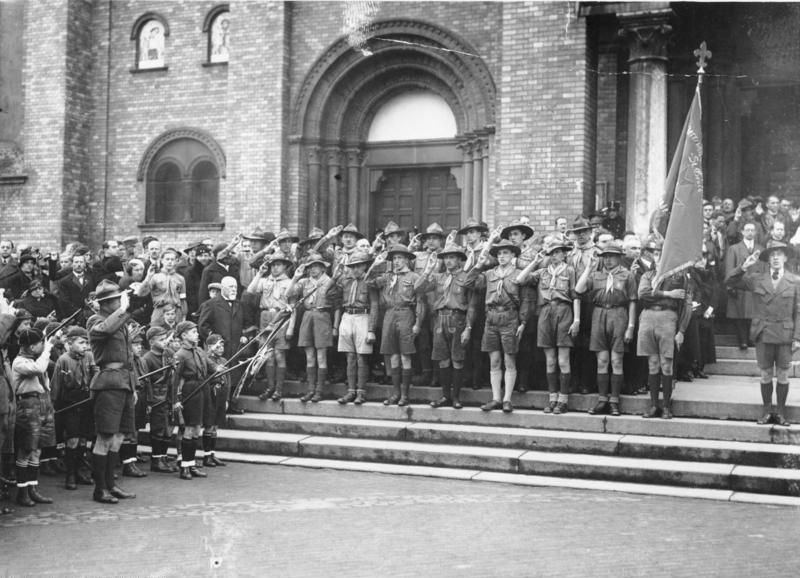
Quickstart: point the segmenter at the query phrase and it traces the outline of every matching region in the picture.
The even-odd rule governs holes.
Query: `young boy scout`
[[[73,325],[66,334],[67,351],[60,356],[56,363],[52,383],[52,393],[54,406],[57,411],[90,399],[89,385],[96,370],[89,350],[87,330]],[[77,490],[78,472],[78,457],[88,440],[94,438],[94,427],[91,404],[85,403],[62,413],[59,421],[64,430],[65,444],[65,464],[66,470],[65,488],[69,490]],[[91,484],[91,480],[83,479],[83,483]]]
[[[144,369],[149,373],[160,370],[160,372],[146,379],[144,393],[149,415],[151,449],[150,470],[159,473],[174,473],[178,471],[177,467],[167,460],[168,447],[172,436],[172,407],[174,403],[173,374],[174,369],[172,352],[168,347],[170,337],[169,332],[164,328],[157,325],[148,329],[146,336],[151,349],[142,356]]]
[[[605,414],[620,415],[619,404],[624,379],[623,372],[623,357],[626,343],[630,343],[633,337],[636,315],[637,286],[634,274],[621,266],[622,248],[618,243],[612,242],[598,254],[603,263],[603,267],[599,271],[594,260],[585,269],[577,283],[575,291],[579,294],[589,294],[593,307],[590,343],[590,350],[596,353],[598,365],[597,381],[599,393],[598,402],[588,413],[593,414]],[[612,368],[612,374],[610,379],[611,393],[609,399],[609,377],[608,373],[609,357]]]
[[[464,362],[466,355],[466,347],[470,339],[473,320],[475,316],[471,303],[472,291],[478,275],[462,270],[467,258],[466,251],[454,244],[449,244],[438,255],[443,262],[446,271],[439,273],[434,272],[434,268],[428,268],[427,278],[433,287],[432,296],[433,361],[438,362],[439,368],[439,378],[442,389],[442,397],[429,405],[435,408],[451,405],[456,409],[461,409],[460,392],[463,382]]]
[[[175,334],[181,341],[181,347],[175,356],[176,366],[173,385],[175,393],[174,410],[181,411],[185,426],[181,446],[180,479],[189,480],[195,477],[207,478],[207,474],[198,469],[195,461],[196,453],[196,445],[200,438],[204,417],[204,406],[205,396],[203,392],[197,390],[207,378],[209,369],[206,355],[198,346],[199,336],[196,324],[190,321],[183,321],[178,324]]]
[[[656,417],[660,414],[665,419],[671,419],[671,401],[673,386],[673,364],[675,345],[682,346],[684,333],[691,317],[691,295],[686,289],[686,280],[683,272],[665,278],[658,288],[652,286],[657,269],[647,271],[642,277],[638,290],[639,303],[642,310],[640,315],[637,354],[648,357],[648,385],[651,401],[651,408],[642,416],[646,418]],[[661,255],[661,245],[659,241],[653,251],[653,257],[658,261]],[[663,414],[658,405],[659,385],[663,390]]]
[[[323,387],[327,378],[327,353],[332,344],[332,322],[331,318],[335,289],[333,281],[326,273],[328,263],[317,253],[308,253],[305,263],[299,266],[292,279],[288,292],[290,299],[301,299],[305,311],[301,323],[298,336],[298,345],[305,349],[307,370],[308,392],[299,399],[303,402],[317,402],[322,400]],[[310,273],[307,278],[302,278],[306,270]],[[287,329],[287,338],[291,339],[291,332]]]
[[[786,402],[789,390],[789,375],[793,352],[800,348],[800,278],[786,270],[786,262],[794,256],[794,251],[790,246],[778,241],[769,241],[765,250],[747,257],[740,267],[735,268],[727,282],[729,286],[753,292],[754,311],[750,334],[756,345],[756,357],[761,376],[761,390],[764,413],[757,423],[766,424],[772,422],[782,426],[789,426],[790,422],[785,418]],[[773,384],[772,380],[773,370],[776,377],[777,410],[773,408],[772,401]],[[768,269],[764,270],[752,268],[759,260],[768,264]]]
[[[217,428],[226,426],[226,407],[230,388],[229,375],[220,376],[209,383],[206,389],[206,397],[204,401],[204,411],[202,445],[204,454],[203,465],[209,467],[223,467],[228,465],[215,456],[217,433]],[[206,340],[207,358],[210,372],[223,372],[227,361],[223,356],[225,342],[220,334],[210,334]]]
[[[54,436],[48,436],[43,433],[47,420],[53,421],[53,415],[46,409],[51,406],[44,400],[50,393],[47,369],[54,337],[45,340],[41,332],[35,329],[24,329],[19,332],[18,340],[21,350],[12,363],[11,382],[15,392],[17,404],[15,429],[17,496],[17,504],[31,508],[37,503],[44,504],[52,503],[52,499],[44,496],[38,492],[38,481],[39,459],[42,447],[54,445]]]
[[[342,274],[339,270],[334,277],[342,295],[342,307],[336,310],[334,325],[334,332],[338,334],[338,351],[347,354],[347,394],[337,400],[341,404],[354,403],[360,406],[366,399],[366,384],[369,373],[369,355],[372,354],[379,308],[377,291],[367,286],[366,272],[373,260],[368,253],[358,252],[349,256],[346,265],[349,272]]]
[[[261,266],[245,292],[259,296],[259,331],[262,331],[279,321],[279,315],[289,308],[289,289],[292,282],[285,272],[294,264],[280,254],[276,254]],[[273,348],[266,360],[267,388],[258,398],[263,401],[270,399],[277,402],[282,398],[286,374],[286,358],[290,345],[286,337],[287,329],[285,324],[273,339]]]
[[[414,340],[419,333],[424,311],[424,303],[422,297],[423,277],[410,270],[409,265],[414,256],[405,246],[397,243],[386,253],[378,256],[368,278],[368,286],[380,290],[385,307],[381,345],[381,355],[390,356],[391,377],[394,393],[384,401],[385,405],[397,404],[401,406],[408,405],[412,371],[412,356],[416,351]],[[391,262],[392,270],[376,277],[375,271],[383,266],[388,258]],[[436,264],[431,260],[431,268]]]
[[[568,399],[571,373],[570,352],[573,345],[573,338],[577,335],[580,325],[580,302],[575,293],[575,270],[565,262],[567,252],[571,249],[568,245],[553,238],[545,247],[544,254],[549,257],[548,266],[537,269],[542,263],[542,258],[537,258],[518,274],[517,281],[522,285],[530,283],[538,287],[538,302],[541,308],[539,313],[537,344],[544,349],[546,358],[546,367],[549,397],[549,403],[544,409],[544,413],[562,414],[568,412]]]
[[[497,266],[484,273],[478,280],[477,285],[485,289],[486,320],[480,349],[489,354],[490,364],[490,382],[492,390],[492,400],[480,407],[484,412],[502,408],[503,412],[509,413],[513,411],[511,399],[517,377],[516,362],[519,340],[525,327],[522,321],[528,312],[521,312],[520,288],[516,282],[518,271],[512,261],[521,254],[520,248],[506,239],[496,242],[500,237],[500,231],[496,230],[490,237],[487,247],[489,252],[497,261]],[[488,261],[487,251],[485,247],[476,261],[476,269],[481,270]],[[505,365],[505,376],[502,372]]]

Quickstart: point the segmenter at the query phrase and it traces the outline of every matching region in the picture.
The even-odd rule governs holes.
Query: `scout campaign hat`
[[[475,217],[471,217],[467,219],[466,223],[458,232],[459,235],[465,235],[468,231],[472,229],[476,229],[483,232],[488,232],[488,226],[474,218]]]
[[[117,284],[104,278],[97,286],[95,292],[95,301],[101,301],[120,297],[124,292]]]
[[[275,240],[279,242],[287,240],[291,243],[296,243],[299,241],[299,237],[292,235],[286,228],[282,228],[279,232],[275,238]]]
[[[29,320],[33,321],[35,319],[33,315],[27,310],[23,308],[17,308],[15,311],[15,320],[18,321]]]
[[[770,255],[777,250],[783,251],[787,258],[790,259],[794,257],[794,251],[791,246],[779,241],[771,240],[767,242],[767,247],[760,252],[759,261],[768,262]]]
[[[462,248],[457,245],[451,243],[445,246],[443,250],[439,252],[438,257],[443,258],[448,255],[455,255],[459,257],[466,262],[467,258],[466,252]]]
[[[283,262],[288,268],[294,264],[292,260],[280,254],[275,253],[267,261],[267,265],[271,265],[276,262]]]
[[[613,241],[608,244],[606,248],[599,253],[599,256],[614,255],[623,256],[623,251],[622,247],[620,243],[616,241]]]
[[[532,237],[534,233],[533,228],[528,224],[519,220],[517,220],[505,227],[501,231],[501,238],[508,239],[510,234],[512,230],[520,230],[523,234],[526,240]]]
[[[420,241],[423,241],[429,237],[436,236],[440,237],[441,239],[445,239],[446,237],[445,231],[443,229],[438,223],[435,222],[427,227],[426,231],[419,236]]]
[[[567,232],[576,232],[591,229],[593,228],[593,225],[586,219],[582,217],[577,217],[573,222],[572,227]]]
[[[358,239],[364,238],[365,235],[358,231],[357,227],[352,223],[350,223],[342,229],[339,234],[340,236],[346,233],[352,234]]]
[[[272,241],[276,237],[273,233],[265,231],[260,227],[256,227],[251,233],[246,235],[241,235],[244,239],[260,241],[266,244]]]
[[[389,221],[385,227],[383,232],[385,237],[387,237],[391,234],[397,234],[402,235],[406,233],[406,230],[400,227],[397,223],[393,221]]]
[[[305,265],[309,268],[315,264],[320,264],[324,267],[327,268],[329,264],[323,258],[319,253],[315,252],[309,252],[306,258]]]
[[[414,259],[416,257],[414,253],[408,250],[407,246],[400,244],[395,244],[393,248],[389,250],[387,255],[388,259],[392,259],[395,254],[404,255],[410,259]]]
[[[311,231],[308,238],[302,240],[299,243],[301,246],[306,244],[315,243],[321,239],[325,236],[325,232],[321,229],[317,227],[313,227]]]
[[[502,239],[497,243],[491,246],[489,250],[491,255],[496,257],[500,250],[505,249],[512,251],[517,258],[521,253],[521,249],[519,246],[515,245],[506,239]]]
[[[545,246],[544,251],[546,255],[551,255],[555,251],[560,249],[566,252],[571,250],[571,245],[556,238],[552,238]]]
[[[368,264],[372,263],[374,259],[366,252],[355,252],[351,257],[349,262],[345,265],[348,267],[353,267],[360,264]]]

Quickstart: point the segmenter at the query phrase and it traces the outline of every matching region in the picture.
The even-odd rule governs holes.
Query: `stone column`
[[[473,166],[472,165],[472,146],[470,142],[465,141],[456,146],[463,152],[463,182],[461,190],[461,221],[463,222],[471,216],[473,212],[472,197]]]
[[[339,222],[339,184],[341,180],[340,168],[341,152],[338,147],[330,147],[326,149],[327,173],[327,192],[326,196],[327,200],[327,221],[323,229],[329,228],[335,225]]]
[[[663,197],[667,166],[667,42],[672,29],[668,22],[673,13],[669,8],[618,15],[623,27],[619,34],[628,42],[629,54],[629,73],[628,132],[626,209],[627,226],[640,234],[646,234],[651,215]]]
[[[357,223],[357,227],[362,225],[358,221],[358,210],[359,200],[358,196],[359,186],[359,172],[362,160],[362,155],[359,148],[349,148],[345,150],[347,171],[347,222]]]
[[[306,228],[309,232],[313,227],[318,225],[318,221],[320,217],[320,154],[321,148],[318,146],[311,146],[306,149],[308,168],[308,220]]]
[[[482,201],[483,179],[483,150],[484,144],[482,140],[478,139],[473,143],[473,172],[472,195],[472,215],[480,221],[482,218]]]
[[[490,138],[488,137],[483,140],[482,153],[482,187],[481,210],[481,218],[486,221],[487,215],[487,208],[486,204],[489,193],[489,164],[490,142]]]

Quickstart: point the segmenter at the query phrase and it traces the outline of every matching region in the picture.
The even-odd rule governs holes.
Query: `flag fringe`
[[[691,261],[679,265],[670,269],[669,271],[662,273],[657,273],[653,280],[652,285],[653,289],[657,289],[663,281],[669,277],[686,270],[692,267],[697,261]]]

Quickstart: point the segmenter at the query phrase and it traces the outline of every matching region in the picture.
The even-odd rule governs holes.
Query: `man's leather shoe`
[[[619,407],[619,404],[614,402],[610,402],[609,404],[610,410],[610,415],[615,416],[620,416],[621,414]]]
[[[210,467],[216,467],[216,463],[213,460],[211,455],[205,455],[203,459],[203,466]]]
[[[661,412],[661,410],[656,406],[651,406],[648,411],[643,414],[642,417],[645,418],[654,418],[659,416]]]
[[[315,394],[315,392],[314,391],[310,391],[305,394],[299,398],[301,402],[305,403],[311,401]]]
[[[134,499],[136,496],[136,494],[127,492],[118,486],[114,486],[108,490],[110,494],[116,498],[121,499]]]
[[[662,413],[661,417],[664,419],[672,419],[673,416],[669,407],[664,407],[662,411]]]
[[[341,397],[337,401],[338,403],[344,405],[356,401],[356,391],[348,391],[347,394]]]
[[[245,410],[242,409],[234,406],[230,406],[229,408],[228,406],[226,413],[228,414],[237,415],[241,415],[245,413]]]
[[[580,390],[580,394],[583,395],[587,395],[592,394],[587,386],[581,386]]]
[[[269,399],[273,396],[274,392],[274,388],[269,388],[266,390],[258,396],[259,400],[264,401],[268,400]]]
[[[598,401],[596,405],[587,412],[592,415],[600,415],[604,414],[609,413],[610,409],[609,403],[605,401]]]
[[[568,406],[566,402],[558,402],[553,410],[553,414],[559,415],[560,414],[564,414],[568,413]]]
[[[32,507],[37,503],[32,500],[29,494],[29,490],[30,486],[26,486],[17,488],[16,504],[27,507]]]
[[[397,403],[397,405],[402,407],[405,406],[409,405],[410,402],[408,397],[406,396],[401,396]]]
[[[451,400],[444,396],[437,400],[430,402],[430,406],[434,408],[437,408],[450,405],[451,404]]]
[[[356,397],[354,400],[354,404],[359,405],[360,405],[366,402],[366,400],[365,395],[363,391],[357,391]]]
[[[770,424],[772,421],[772,414],[770,413],[766,413],[760,417],[757,421],[757,424],[762,425]]]
[[[482,411],[490,411],[502,408],[502,403],[497,400],[492,400],[480,406]]]
[[[463,409],[463,405],[460,400],[461,399],[455,398],[452,401],[452,407],[455,409]]]
[[[703,379],[707,379],[710,377],[701,369],[697,368],[692,371],[694,377],[697,378]]]
[[[131,462],[123,465],[122,475],[126,477],[142,478],[147,476],[147,474],[138,468],[135,462]]]
[[[74,474],[70,473],[66,475],[65,482],[65,489],[70,490],[76,490],[77,488],[76,478]]]
[[[175,473],[173,467],[166,462],[165,458],[160,457],[155,459],[151,459],[150,468],[151,472],[164,473]]]
[[[42,504],[53,504],[53,498],[46,497],[39,493],[38,485],[34,485],[28,486],[29,495],[32,500],[37,503]]]
[[[313,403],[317,403],[323,400],[322,392],[320,391],[315,391],[310,400]]]
[[[111,504],[116,504],[120,501],[115,497],[106,489],[96,490],[93,493],[93,500],[100,503]]]
[[[550,401],[543,409],[544,413],[548,414],[552,414],[557,405],[557,401]]]
[[[400,399],[400,396],[396,394],[393,394],[383,402],[385,406],[393,405],[398,403]]]
[[[92,479],[90,475],[80,469],[78,469],[76,476],[76,480],[79,485],[94,485],[94,481]]]
[[[211,457],[211,459],[217,467],[224,467],[228,465],[213,454],[209,457]]]
[[[513,412],[513,406],[511,402],[509,401],[504,401],[502,404],[502,411],[505,413],[509,413]]]
[[[181,467],[180,470],[180,476],[179,474],[180,479],[185,480],[191,480],[193,477],[188,467]]]
[[[780,413],[776,413],[774,417],[775,423],[777,425],[787,427],[791,426],[791,424],[788,419],[787,419]]]
[[[189,472],[192,477],[205,478],[209,475],[201,471],[196,467],[192,466],[188,468]]]

